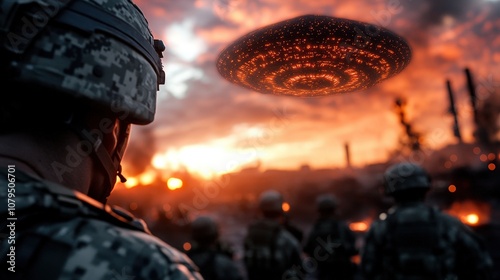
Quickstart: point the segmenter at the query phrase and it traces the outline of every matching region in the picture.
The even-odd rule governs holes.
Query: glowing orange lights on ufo
[[[217,60],[217,68],[222,77],[233,83],[264,94],[285,95],[305,97],[330,95],[351,92],[368,88],[399,73],[409,64],[411,57],[411,49],[403,38],[385,28],[357,21],[318,15],[305,15],[273,24],[253,31],[235,41],[221,52]]]

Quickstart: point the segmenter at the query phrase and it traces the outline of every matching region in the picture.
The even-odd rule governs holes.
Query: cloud
[[[438,148],[453,141],[450,116],[446,112],[448,105],[445,82],[449,78],[455,87],[457,104],[464,104],[458,109],[465,136],[472,130],[462,68],[470,67],[478,81],[500,79],[496,70],[500,61],[500,16],[500,2],[481,0],[412,1],[408,0],[371,1],[365,0],[341,1],[322,0],[314,1],[289,1],[267,0],[252,1],[236,0],[156,1],[138,1],[148,19],[154,34],[163,36],[169,50],[163,61],[167,70],[167,82],[159,96],[156,119],[149,127],[157,151],[213,142],[222,139],[234,144],[235,149],[241,148],[242,139],[247,139],[252,131],[269,131],[276,118],[276,111],[287,111],[288,122],[273,133],[271,138],[258,144],[266,167],[295,166],[307,162],[314,166],[328,166],[343,165],[343,142],[351,142],[353,163],[360,165],[384,160],[388,151],[396,146],[401,129],[393,105],[395,97],[404,96],[408,103],[408,116],[414,127],[432,140],[432,148]],[[289,18],[313,13],[359,20],[381,25],[406,38],[412,47],[413,57],[408,67],[401,73],[367,90],[338,96],[302,99],[262,95],[236,86],[222,79],[215,69],[215,61],[220,51],[237,38],[257,28]],[[184,38],[180,39],[168,32],[177,29]],[[131,139],[131,146],[142,140],[141,136]]]

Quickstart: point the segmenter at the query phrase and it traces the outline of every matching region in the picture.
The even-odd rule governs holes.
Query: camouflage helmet
[[[394,193],[411,189],[429,189],[431,185],[430,177],[426,170],[421,166],[417,164],[407,162],[403,162],[392,165],[388,168],[384,174],[384,183],[385,193],[390,195]]]
[[[275,190],[268,190],[260,194],[259,201],[259,209],[264,213],[279,213],[283,211],[282,209],[282,205],[284,201],[282,196],[281,193]]]
[[[335,197],[333,195],[329,194],[324,194],[319,196],[318,196],[316,200],[316,206],[318,211],[321,212],[329,212],[335,210],[337,206],[337,201]]]
[[[200,244],[207,244],[211,243],[217,239],[219,235],[219,231],[218,226],[216,222],[212,217],[206,216],[200,216],[195,218],[191,224],[191,235],[192,239]]]
[[[11,81],[18,84],[34,84],[79,99],[87,100],[119,117],[123,121],[136,124],[146,124],[153,121],[156,107],[156,92],[165,79],[161,62],[162,52],[165,48],[161,40],[154,40],[146,19],[138,7],[130,0],[3,0],[0,5],[0,65],[5,81]]]

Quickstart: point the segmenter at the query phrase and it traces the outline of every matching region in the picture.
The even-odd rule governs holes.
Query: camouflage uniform
[[[388,252],[390,231],[392,227],[391,223],[400,223],[402,227],[418,220],[424,221],[429,219],[428,215],[434,215],[436,220],[435,230],[439,236],[437,243],[436,258],[431,260],[433,264],[441,266],[439,270],[443,272],[439,279],[469,279],[490,279],[489,276],[492,263],[490,258],[477,235],[459,220],[428,206],[421,202],[416,202],[391,208],[386,219],[375,221],[367,234],[362,256],[362,269],[366,279],[399,279],[393,273],[393,263]],[[430,243],[432,238],[425,240],[410,240],[418,246],[425,248]],[[405,279],[431,279],[429,278],[409,278]]]
[[[193,263],[186,256],[150,234],[147,229],[131,217],[119,215],[110,208],[80,193],[49,182],[36,179],[17,171],[16,175],[15,244],[8,244],[9,229],[4,223],[1,227],[0,259],[2,263],[1,279],[38,279],[42,280],[67,279],[81,280],[144,279],[202,279]],[[8,272],[6,267],[10,246],[15,246],[15,273]],[[7,201],[6,174],[0,174],[0,200]],[[3,222],[8,220],[7,203],[1,203],[0,216]]]

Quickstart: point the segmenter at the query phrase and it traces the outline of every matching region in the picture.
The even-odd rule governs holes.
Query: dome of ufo
[[[323,96],[352,92],[368,88],[401,72],[411,61],[411,49],[403,38],[391,31],[382,27],[357,21],[318,15],[304,15],[266,26],[244,35],[222,50],[217,60],[217,69],[221,76],[231,82],[257,92],[265,94],[298,96],[302,97]]]

